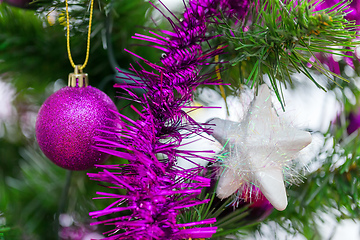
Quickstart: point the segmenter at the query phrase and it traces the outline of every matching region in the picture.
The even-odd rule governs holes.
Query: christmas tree
[[[213,0],[190,0],[186,2],[148,2],[141,0],[49,1],[3,0],[0,4],[0,118],[0,239],[246,239],[250,236],[260,237],[266,227],[271,234],[261,239],[274,239],[280,227],[290,235],[300,235],[307,239],[322,239],[326,237],[319,227],[325,216],[339,222],[344,219],[359,220],[358,168],[359,89],[358,18],[359,8],[357,1]]]

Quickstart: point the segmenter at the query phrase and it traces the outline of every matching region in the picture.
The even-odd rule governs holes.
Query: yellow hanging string
[[[79,70],[83,70],[87,64],[88,63],[90,47],[90,42],[91,30],[92,22],[93,8],[93,4],[94,0],[91,0],[89,23],[88,34],[87,38],[87,42],[86,57],[84,62],[83,65],[79,66],[78,68]],[[68,57],[71,64],[74,69],[76,68],[76,66],[73,60],[71,55],[70,44],[70,36],[69,17],[68,4],[68,0],[65,0],[66,8],[66,17],[67,37],[67,47]]]

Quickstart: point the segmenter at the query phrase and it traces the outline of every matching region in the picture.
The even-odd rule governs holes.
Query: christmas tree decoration
[[[221,222],[223,218],[227,219],[229,215],[235,217],[236,217],[236,212],[238,211],[244,214],[245,212],[245,216],[241,220],[251,223],[255,222],[259,222],[264,220],[273,212],[274,208],[273,206],[266,198],[262,193],[259,188],[253,185],[253,186],[238,192],[233,198],[229,198],[225,201],[215,197],[213,204],[213,208],[219,208],[217,204],[222,203],[223,211],[216,218]]]
[[[152,37],[138,34],[133,38],[157,44],[155,47],[165,52],[161,59],[162,66],[150,62],[133,53],[143,61],[154,70],[150,72],[139,64],[142,70],[137,70],[131,65],[132,74],[122,72],[127,76],[125,80],[132,79],[134,83],[123,83],[115,85],[129,94],[128,98],[142,105],[140,110],[132,106],[133,110],[139,115],[139,120],[134,121],[119,113],[123,121],[118,135],[122,137],[115,141],[102,140],[109,147],[119,147],[121,151],[116,151],[100,147],[99,150],[128,160],[128,165],[102,165],[96,166],[103,170],[97,174],[89,173],[90,179],[110,184],[109,188],[122,188],[127,190],[127,195],[123,195],[108,193],[99,193],[100,198],[115,198],[114,202],[104,209],[90,213],[91,217],[98,218],[112,214],[108,220],[100,221],[95,224],[111,224],[116,227],[108,232],[109,236],[104,239],[171,239],[210,238],[216,231],[217,227],[211,226],[216,222],[215,218],[203,218],[179,222],[181,214],[189,208],[198,207],[209,202],[211,199],[197,199],[203,187],[209,187],[211,180],[200,175],[206,168],[200,165],[189,169],[185,169],[177,166],[177,159],[181,158],[192,163],[194,158],[198,158],[211,162],[215,160],[211,158],[202,156],[202,151],[196,151],[177,149],[184,144],[183,140],[207,132],[205,128],[187,115],[184,109],[192,97],[193,90],[197,87],[203,85],[217,85],[221,84],[219,79],[201,74],[202,65],[209,65],[214,57],[223,53],[223,47],[212,47],[207,51],[203,51],[203,43],[217,37],[206,34],[207,26],[215,19],[234,13],[226,1],[206,1],[190,0],[182,20],[167,18],[174,31],[159,30],[158,33],[151,31]],[[141,88],[147,90],[143,96],[137,96],[132,92],[132,88]],[[247,12],[247,6],[237,6],[236,12]],[[124,211],[131,211],[129,215],[122,216]]]
[[[259,89],[258,93],[242,122],[238,123],[226,120],[216,119],[210,120],[208,124],[214,124],[212,135],[226,147],[228,154],[221,158],[221,169],[219,175],[219,181],[216,192],[219,198],[226,198],[239,191],[246,191],[253,184],[258,187],[264,195],[277,210],[284,210],[287,205],[287,199],[283,175],[296,175],[296,173],[286,172],[286,169],[291,169],[291,162],[297,155],[299,151],[311,143],[311,137],[310,133],[295,129],[281,122],[272,107],[270,91],[268,87],[264,84]]]
[[[106,137],[111,138],[111,134],[106,133],[105,131],[116,127],[116,116],[113,112],[117,111],[116,107],[112,100],[104,93],[98,89],[90,86],[79,80],[76,86],[68,86],[61,89],[50,96],[44,103],[39,111],[36,123],[36,134],[37,140],[41,149],[47,157],[60,167],[71,170],[85,170],[91,168],[96,164],[103,162],[109,155],[98,151],[94,148],[96,136]]]
[[[28,8],[32,2],[35,2],[32,0],[0,0],[0,5],[3,2],[15,7],[22,8]]]
[[[307,239],[325,239],[317,223],[324,211],[336,220],[348,218],[360,220],[359,201],[360,151],[357,134],[357,108],[360,95],[358,80],[359,61],[351,61],[349,52],[358,49],[357,1],[267,0],[247,1],[225,0],[180,0],[173,12],[165,0],[153,4],[143,0],[121,1],[98,1],[84,0],[68,2],[38,1],[25,10],[10,6],[4,2],[0,6],[0,81],[10,82],[17,91],[12,106],[20,119],[14,128],[0,128],[0,234],[7,239],[68,239],[101,238],[98,233],[103,232],[104,239],[115,240],[246,239],[248,234],[258,239],[266,228],[266,239],[287,238],[278,235],[280,227],[293,234],[301,234]],[[55,92],[67,72],[68,60],[61,50],[65,48],[64,24],[66,28],[68,57],[75,72],[70,74],[68,86]],[[83,36],[87,35],[86,57],[83,65],[76,65],[70,55],[70,32],[76,60],[82,52]],[[329,123],[335,114],[334,104],[341,106],[340,120],[329,129]],[[88,85],[85,65],[101,91]],[[106,94],[114,96],[118,93],[120,113]],[[64,21],[49,21],[50,17],[64,12]],[[157,8],[164,10],[155,17],[167,19],[151,22]],[[56,165],[73,170],[96,168],[88,172],[66,171]],[[41,107],[35,124],[36,113],[46,95],[52,94]],[[309,86],[325,90],[323,94],[313,91]],[[91,33],[93,59],[89,59]],[[107,156],[112,156],[111,161],[102,163]],[[89,213],[92,221],[85,220]],[[39,144],[34,144],[36,134]],[[49,198],[49,188],[53,195]]]
[[[88,74],[81,72],[88,62],[89,52],[93,5],[93,1],[91,1],[87,48],[86,58],[84,64],[76,66],[72,59],[70,50],[69,21],[68,5],[66,0],[67,32],[67,49],[70,62],[75,69],[74,73],[69,73],[68,86],[56,92],[47,99],[42,106],[39,111],[36,123],[36,134],[37,140],[41,149],[47,157],[60,167],[71,170],[85,170],[91,168],[96,164],[103,162],[110,155],[98,151],[94,148],[95,142],[95,137],[111,138],[112,134],[107,132],[116,126],[116,106],[108,96],[98,89],[88,85]]]
[[[271,105],[269,88],[258,87],[262,79],[260,67],[252,70],[246,83],[252,82],[260,93],[240,127],[223,120],[214,120],[208,124],[203,125],[194,121],[183,110],[192,98],[192,90],[201,85],[220,85],[220,77],[210,77],[219,71],[210,72],[205,75],[200,75],[201,65],[210,66],[208,59],[220,55],[226,46],[218,44],[216,48],[210,44],[223,35],[211,35],[208,26],[213,23],[221,29],[229,29],[229,42],[240,45],[244,36],[236,36],[232,28],[242,24],[244,19],[237,19],[228,25],[227,19],[235,11],[229,11],[229,1],[193,1],[189,2],[181,19],[167,18],[174,31],[163,30],[149,31],[151,36],[136,34],[133,38],[148,42],[154,47],[164,52],[160,60],[162,65],[152,63],[138,55],[128,51],[145,62],[153,70],[149,71],[139,64],[140,70],[131,65],[132,73],[121,72],[126,76],[123,83],[115,85],[128,94],[124,99],[131,99],[142,106],[140,110],[132,106],[133,110],[139,115],[139,120],[133,120],[121,114],[123,121],[117,134],[122,137],[117,141],[98,140],[109,147],[120,147],[117,151],[100,147],[99,150],[128,160],[129,164],[119,165],[98,165],[103,170],[96,174],[90,173],[90,179],[107,183],[109,188],[127,189],[127,195],[99,193],[100,198],[115,198],[114,202],[104,209],[90,213],[91,217],[98,218],[112,214],[108,219],[95,224],[110,224],[117,227],[108,232],[108,239],[153,239],[156,235],[158,239],[203,238],[211,237],[218,229],[210,225],[217,225],[216,219],[205,213],[197,218],[187,217],[183,200],[191,201],[186,205],[194,209],[206,209],[212,200],[204,198],[190,200],[201,192],[194,192],[210,185],[202,175],[206,164],[195,163],[193,159],[213,160],[200,151],[184,150],[181,146],[185,143],[184,139],[205,133],[209,124],[216,124],[213,136],[226,146],[232,143],[234,147],[227,149],[230,161],[223,160],[217,191],[219,197],[226,198],[237,192],[256,184],[273,206],[279,210],[283,210],[288,206],[283,174],[291,181],[297,178],[297,172],[285,171],[301,149],[311,142],[311,134],[290,127],[280,122]],[[303,60],[295,59],[300,56],[297,48],[292,58],[285,58],[289,53],[282,44],[288,40],[283,39],[277,43],[284,50],[284,59],[279,54],[277,61],[288,59],[297,70],[301,69],[296,64],[303,65]],[[266,58],[272,51],[270,44],[268,51],[261,51],[249,45],[248,53],[255,50],[257,54],[264,53],[260,58],[271,62],[272,57]],[[194,168],[185,169],[176,164],[177,157],[193,163]],[[287,9],[283,9],[281,4],[276,1],[272,1],[285,16],[271,17],[277,19],[289,18]],[[270,81],[280,101],[279,94],[275,79],[275,72],[270,72]],[[141,97],[131,91],[135,88],[145,89],[146,93]],[[169,190],[170,185],[173,192],[180,194],[176,199],[170,194],[165,194],[163,189]],[[250,3],[245,8],[236,10],[246,16]],[[264,11],[258,12],[279,13],[273,9],[264,7]],[[211,226],[187,229],[186,227],[206,224]],[[210,45],[208,50],[204,52],[202,42],[206,42]],[[232,125],[232,129],[224,132],[224,124]],[[181,217],[186,219],[181,224],[173,220]],[[288,66],[282,62],[273,69]],[[157,171],[151,166],[156,166],[164,171]],[[131,211],[129,215],[124,216],[124,211]],[[125,81],[130,79],[134,80],[134,84]],[[310,33],[304,28],[304,36]],[[263,42],[259,41],[255,43],[264,46]],[[294,49],[295,43],[287,49]],[[159,198],[159,193],[162,200],[150,201]],[[180,215],[180,209],[186,213]],[[225,221],[221,219],[219,226]],[[245,6],[235,5],[240,8]],[[255,73],[255,78],[250,77]]]
[[[89,240],[102,239],[102,235],[96,232],[96,226],[89,226],[88,222],[81,222],[75,218],[77,217],[69,214],[61,214],[59,217],[59,224],[61,228],[59,232],[59,236],[61,240]]]
[[[274,207],[272,205],[266,198],[262,193],[258,187],[252,186],[252,188],[244,189],[242,193],[241,194],[241,201],[245,204],[249,204],[250,213],[248,217],[252,219],[253,220],[261,221],[263,220],[270,215]]]
[[[350,134],[351,134],[360,128],[360,113],[352,112],[351,112],[348,117],[349,123],[347,129],[347,133]]]

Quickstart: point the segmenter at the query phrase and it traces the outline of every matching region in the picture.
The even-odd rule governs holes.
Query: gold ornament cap
[[[87,87],[89,84],[88,78],[88,74],[87,73],[83,73],[81,67],[80,69],[80,65],[76,65],[74,71],[74,73],[70,73],[68,77],[68,86],[73,87]]]

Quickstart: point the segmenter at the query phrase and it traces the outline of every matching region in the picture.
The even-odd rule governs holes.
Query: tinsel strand
[[[167,17],[174,31],[158,30],[160,34],[150,31],[151,36],[136,34],[135,38],[151,43],[153,47],[160,49],[165,52],[161,59],[162,66],[150,62],[132,53],[154,69],[150,72],[138,64],[141,70],[137,70],[131,65],[132,74],[124,73],[128,79],[132,79],[134,83],[122,83],[114,86],[123,90],[128,94],[127,98],[142,105],[141,111],[132,106],[133,110],[139,114],[139,120],[135,121],[119,113],[119,126],[118,130],[110,129],[109,132],[119,137],[117,141],[100,138],[96,139],[99,143],[96,148],[102,151],[121,158],[127,159],[129,163],[122,165],[97,165],[103,171],[88,174],[92,180],[108,183],[110,189],[127,189],[127,195],[98,192],[99,198],[110,198],[116,200],[103,210],[89,213],[93,218],[108,217],[108,219],[97,222],[93,224],[113,225],[114,229],[103,234],[109,235],[106,239],[173,239],[210,238],[216,231],[216,227],[207,226],[203,227],[199,225],[212,225],[217,219],[207,219],[196,222],[178,223],[179,214],[196,205],[207,203],[208,199],[196,199],[203,187],[210,187],[210,179],[200,176],[206,169],[200,165],[191,169],[184,169],[177,165],[177,159],[182,158],[192,162],[193,158],[201,158],[211,162],[215,160],[200,156],[199,152],[179,150],[183,139],[209,131],[189,117],[183,109],[192,98],[192,92],[200,85],[217,85],[221,84],[220,80],[210,75],[200,75],[202,66],[212,64],[211,60],[216,56],[223,53],[223,48],[211,48],[204,52],[202,43],[207,42],[216,37],[207,35],[208,25],[223,16],[241,19],[247,14],[248,1],[202,0],[190,0],[181,20],[174,21]],[[132,88],[141,88],[147,91],[143,96],[137,96],[132,92]],[[125,215],[124,211],[130,211],[130,215]]]

